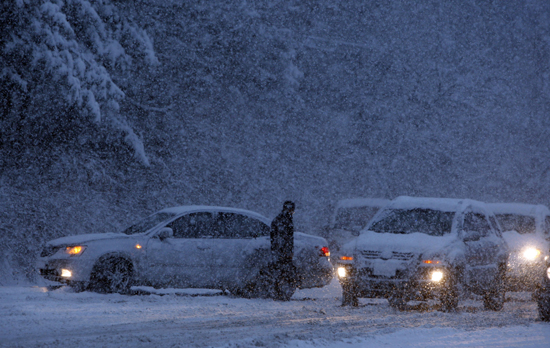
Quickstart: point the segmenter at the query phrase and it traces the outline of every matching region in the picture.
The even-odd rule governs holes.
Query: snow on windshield
[[[514,230],[521,234],[532,234],[536,233],[536,226],[535,217],[517,214],[498,214],[497,217],[504,231],[510,231]]]
[[[136,224],[131,226],[122,232],[127,235],[143,233],[147,231],[163,221],[167,220],[177,214],[165,212],[158,212],[142,220]]]
[[[441,236],[451,232],[454,213],[436,210],[416,208],[407,210],[403,209],[397,209],[387,210],[383,216],[377,221],[372,223],[369,230],[381,233],[386,233],[407,234],[419,232],[434,236]]]

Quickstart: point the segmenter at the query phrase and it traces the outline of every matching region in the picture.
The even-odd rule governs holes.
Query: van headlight
[[[438,270],[433,270],[431,274],[431,281],[436,282],[440,282],[443,278],[444,277],[444,273],[442,271]]]
[[[536,259],[541,255],[541,251],[535,248],[528,248],[524,250],[522,254],[525,259],[530,261],[534,261]]]
[[[338,267],[337,272],[339,277],[342,278],[346,278],[347,276],[347,269],[344,267]]]

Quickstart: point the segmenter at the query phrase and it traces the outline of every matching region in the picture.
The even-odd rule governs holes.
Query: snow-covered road
[[[409,310],[400,312],[390,308],[385,300],[362,300],[359,308],[340,307],[340,286],[334,281],[325,288],[298,291],[290,302],[283,302],[261,299],[241,299],[208,290],[168,290],[139,295],[98,294],[89,292],[75,293],[64,287],[53,290],[43,287],[0,287],[0,347],[56,347],[60,346],[87,347],[335,347],[507,347],[550,347],[550,324],[538,321],[536,305],[527,294],[510,294],[502,312],[484,311],[481,301],[473,299],[461,301],[458,313],[443,313],[436,310],[436,303],[412,305]]]

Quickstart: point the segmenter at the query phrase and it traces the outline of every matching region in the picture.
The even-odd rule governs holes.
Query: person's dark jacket
[[[289,211],[283,211],[272,221],[271,228],[271,249],[278,262],[292,261],[294,245],[294,227],[292,215]]]

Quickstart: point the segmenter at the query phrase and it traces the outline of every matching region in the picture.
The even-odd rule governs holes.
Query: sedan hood
[[[86,234],[69,236],[63,237],[49,241],[46,245],[58,246],[62,245],[83,244],[85,243],[99,240],[112,239],[130,238],[131,236],[120,233],[101,233],[99,234]]]
[[[357,239],[355,245],[356,250],[360,251],[367,250],[379,251],[383,252],[386,251],[407,252],[417,254],[435,254],[444,251],[452,246],[456,246],[459,241],[455,235],[451,234],[443,236],[433,236],[422,233],[401,234],[385,233],[378,233],[371,231],[364,231]]]

